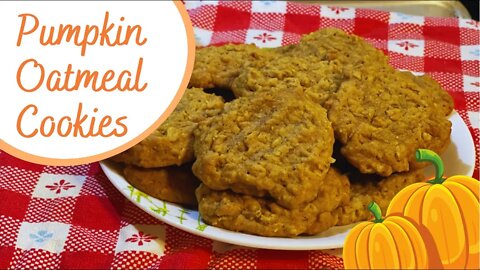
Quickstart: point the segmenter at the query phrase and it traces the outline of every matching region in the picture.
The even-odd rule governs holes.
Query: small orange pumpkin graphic
[[[414,269],[422,269],[434,267],[430,262],[429,254],[427,249],[427,245],[422,237],[422,231],[418,228],[416,224],[400,216],[388,216],[383,219],[380,208],[375,202],[371,202],[368,207],[375,217],[373,221],[362,222],[354,227],[347,236],[344,244],[343,253],[344,265],[346,269],[403,269],[407,268]]]
[[[405,188],[396,195],[391,202],[387,211],[387,215],[400,215],[410,219],[418,224],[421,228],[429,231],[438,252],[439,258],[444,268],[468,268],[479,269],[479,233],[480,205],[479,201],[480,187],[479,181],[466,176],[455,176],[447,178],[443,178],[443,162],[437,154],[429,150],[419,149],[416,153],[417,161],[427,161],[433,163],[436,173],[435,178],[427,182],[413,184]]]

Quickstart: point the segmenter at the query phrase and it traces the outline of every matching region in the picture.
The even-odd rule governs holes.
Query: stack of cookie
[[[193,206],[197,204],[194,193],[199,184],[198,180],[191,172],[191,163],[194,159],[193,143],[194,139],[193,132],[201,121],[218,114],[223,110],[224,102],[221,97],[206,93],[200,88],[189,88],[185,92],[177,107],[163,124],[149,136],[138,144],[124,152],[111,158],[112,160],[126,164],[124,171],[125,178],[136,188],[154,197],[168,201]]]
[[[291,91],[262,91],[250,96],[238,98],[226,104],[223,113],[202,122],[195,132],[195,148],[196,160],[193,166],[193,172],[203,182],[196,194],[199,201],[199,210],[203,218],[207,223],[232,230],[268,236],[293,236],[305,233],[314,234],[333,226],[337,222],[332,212],[343,203],[347,202],[349,194],[349,181],[334,169],[330,169],[334,139],[333,130],[325,109],[302,94]]]
[[[425,147],[440,154],[449,144],[451,125],[447,118],[453,108],[452,98],[429,76],[415,76],[408,72],[401,72],[388,65],[387,57],[360,38],[337,29],[323,29],[303,37],[299,44],[271,49],[261,49],[251,45],[229,45],[199,49],[189,87],[213,89],[221,96],[235,98],[224,105],[220,97],[203,93],[201,89],[189,89],[186,93],[195,91],[200,101],[193,106],[187,94],[175,112],[151,137],[114,159],[144,167],[177,165],[194,160],[193,173],[202,182],[196,191],[199,212],[208,224],[232,230],[260,235],[292,237],[303,234],[316,234],[332,226],[348,224],[370,218],[366,207],[373,199],[385,210],[393,196],[405,186],[424,179],[421,165],[415,162],[414,154],[416,149]],[[171,153],[189,158],[159,165],[158,160],[170,159]],[[193,190],[199,182],[194,182],[189,190],[191,199]],[[143,189],[153,195],[154,188]],[[191,114],[200,115],[193,120],[189,118]],[[125,170],[127,181],[133,179]],[[188,125],[180,124],[188,117]],[[185,137],[189,140],[171,140]]]

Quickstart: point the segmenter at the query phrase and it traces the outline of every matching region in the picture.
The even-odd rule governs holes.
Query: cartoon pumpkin
[[[439,258],[444,268],[470,268],[479,269],[479,233],[480,205],[479,201],[480,187],[479,181],[467,176],[455,176],[447,178],[443,177],[444,170],[441,158],[431,150],[419,149],[416,153],[416,161],[429,161],[435,166],[435,178],[427,182],[417,183],[408,186],[399,192],[392,200],[387,211],[387,215],[400,215],[409,218],[430,232],[435,246],[438,251]]]
[[[427,245],[422,237],[422,230],[414,223],[400,216],[388,216],[382,219],[381,209],[375,202],[371,202],[368,206],[369,211],[374,215],[375,219],[372,221],[363,222],[355,226],[350,232],[346,238],[343,251],[344,267],[347,269],[403,269],[407,268],[412,269],[423,269],[435,267],[439,265],[432,265],[430,261]]]

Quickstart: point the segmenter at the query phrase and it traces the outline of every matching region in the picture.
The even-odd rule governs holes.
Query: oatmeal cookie
[[[450,141],[451,124],[445,116],[441,106],[437,106],[428,95],[425,89],[411,79],[406,79],[404,75],[392,70],[381,74],[364,74],[362,79],[352,79],[342,83],[339,89],[325,104],[328,110],[328,116],[334,128],[336,140],[342,144],[341,151],[348,161],[363,173],[374,173],[384,176],[388,176],[395,172],[405,172],[418,166],[414,154],[416,149],[425,148],[440,153],[447,147]]]
[[[175,166],[160,168],[151,168],[149,169],[132,166],[126,166],[123,172],[126,179],[132,186],[139,190],[148,194],[153,197],[170,202],[184,204],[192,206],[196,205],[197,201],[195,197],[195,190],[201,182],[192,174],[190,165],[184,165],[179,167]]]
[[[431,107],[436,106],[438,114],[448,115],[453,109],[453,101],[449,94],[434,80],[427,75],[423,76],[416,76],[409,72],[401,72],[396,70],[388,64],[388,57],[381,51],[377,49],[360,37],[346,33],[340,29],[330,28],[325,28],[311,33],[302,37],[299,44],[293,45],[277,49],[284,55],[290,55],[294,57],[303,57],[318,58],[316,62],[327,61],[336,61],[342,69],[343,78],[350,79],[368,80],[368,76],[372,74],[380,78],[388,74],[390,75],[390,81],[408,81],[412,84],[417,84],[412,91],[419,91],[419,94]],[[309,62],[315,62],[311,58]]]
[[[383,213],[385,213],[390,202],[397,193],[405,187],[411,184],[424,180],[424,176],[422,168],[408,172],[392,174],[390,177],[383,177],[375,175],[371,175],[361,174],[357,172],[348,175],[351,189],[349,203],[342,205],[335,211],[338,215],[338,220],[337,225],[345,225],[361,221],[368,220],[373,218],[367,207],[371,201],[375,201],[381,208]]]
[[[358,36],[348,34],[339,29],[327,28],[303,36],[300,43],[274,49],[278,55],[272,59],[260,59],[243,66],[237,77],[231,83],[232,90],[237,97],[247,95],[252,92],[265,90],[270,91],[280,89],[299,89],[316,102],[323,104],[331,95],[337,91],[341,82],[351,77],[360,76],[364,70],[374,71],[388,65],[388,58],[380,51],[376,49]]]
[[[333,28],[325,28],[303,36],[298,44],[284,47],[279,49],[279,53],[296,57],[314,56],[321,61],[328,61],[335,60],[339,62],[343,67],[345,74],[350,75],[354,73],[360,73],[362,69],[374,69],[377,67],[388,65],[388,58],[382,51],[378,50],[361,38],[355,35],[348,34],[339,29]]]
[[[182,98],[174,111],[152,134],[138,144],[118,155],[113,157],[112,160],[145,168],[162,167],[174,165],[180,165],[194,160],[193,142],[194,138],[193,133],[199,122],[218,114],[222,111],[224,103],[222,98],[214,95],[204,93],[201,89],[193,88],[186,90]]]
[[[404,72],[394,71],[399,73],[399,76],[403,77],[403,80],[413,80],[417,84],[418,84],[421,90],[419,93],[424,100],[430,101],[430,106],[435,107],[438,113],[447,116],[453,111],[454,105],[453,100],[449,93],[442,88],[440,84],[428,75],[416,76],[410,72],[406,71]]]
[[[280,56],[274,59],[260,60],[251,63],[243,67],[238,77],[233,80],[231,88],[236,97],[249,95],[253,92],[262,91],[273,91],[287,89],[294,91],[302,92],[315,102],[322,104],[330,97],[330,95],[336,92],[340,84],[344,79],[342,67],[338,61],[324,61],[312,56],[299,57],[293,56]]]
[[[230,191],[216,191],[209,189],[204,183],[197,189],[196,193],[199,204],[199,211],[202,217],[208,224],[226,229],[265,236],[288,237],[293,237],[302,234],[315,234],[334,226],[338,219],[336,213],[331,213],[334,209],[347,202],[349,197],[349,183],[347,178],[332,168],[328,172],[316,198],[311,202],[303,204],[297,208],[293,209],[287,209],[272,201],[271,198],[259,198],[247,195],[237,194]]]
[[[327,118],[325,109],[304,96],[293,91],[262,91],[233,101],[225,105],[224,112],[201,123],[195,133],[195,142],[194,146],[196,158],[193,168],[194,174],[208,187],[215,190],[231,189],[235,192],[260,197],[270,195],[278,204],[288,208],[294,208],[315,198],[332,161],[331,157],[334,139],[331,125]]]
[[[238,75],[241,67],[248,62],[266,58],[272,58],[274,51],[269,49],[261,49],[252,44],[228,44],[221,46],[213,46],[197,49],[195,59],[194,67],[189,85],[193,87],[208,88],[222,88],[226,89],[230,88],[231,81]]]

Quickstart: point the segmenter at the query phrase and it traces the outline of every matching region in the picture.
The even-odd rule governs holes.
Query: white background
[[[153,124],[168,107],[176,94],[182,81],[187,63],[188,47],[186,31],[180,13],[171,1],[125,2],[98,1],[84,2],[20,2],[0,2],[0,13],[2,42],[0,44],[0,111],[0,138],[10,145],[25,152],[43,157],[63,159],[80,158],[103,153],[118,147],[137,137]],[[72,92],[50,92],[44,87],[33,93],[27,93],[19,89],[16,80],[17,69],[24,60],[32,57],[44,65],[47,77],[50,70],[64,71],[69,63],[73,64],[73,70],[84,69],[103,71],[113,69],[118,74],[123,70],[128,69],[134,73],[140,56],[144,58],[141,82],[148,82],[148,88],[142,92],[95,92],[90,89],[82,89]],[[27,113],[22,125],[25,131],[37,129],[45,115],[51,115],[58,119],[65,115],[75,119],[79,102],[83,102],[83,113],[96,116],[97,126],[103,115],[111,115],[115,119],[125,115],[129,118],[123,121],[128,127],[128,133],[123,137],[99,137],[86,138],[69,136],[64,138],[55,133],[47,139],[39,134],[32,138],[24,138],[17,133],[16,124],[19,113],[27,105],[32,103],[37,105],[39,112],[35,117]],[[109,11],[109,23],[114,23],[115,27],[110,32],[111,39],[115,38],[118,25],[122,25],[124,33],[127,25],[142,25],[142,36],[147,38],[147,43],[141,47],[135,44],[133,36],[128,46],[107,47],[99,45],[100,37],[95,45],[87,47],[85,56],[81,56],[81,47],[65,42],[58,46],[41,46],[39,42],[41,26],[55,26],[57,32],[59,24],[81,25],[84,31],[86,24],[103,26],[105,11]],[[16,45],[22,19],[18,15],[23,13],[33,13],[39,20],[38,29],[33,33],[23,37],[21,47]],[[89,129],[90,116],[84,125],[85,129]],[[24,73],[23,80],[28,81],[29,77]],[[92,113],[95,107],[100,110],[96,113]],[[125,17],[124,22],[119,21],[121,16]]]

